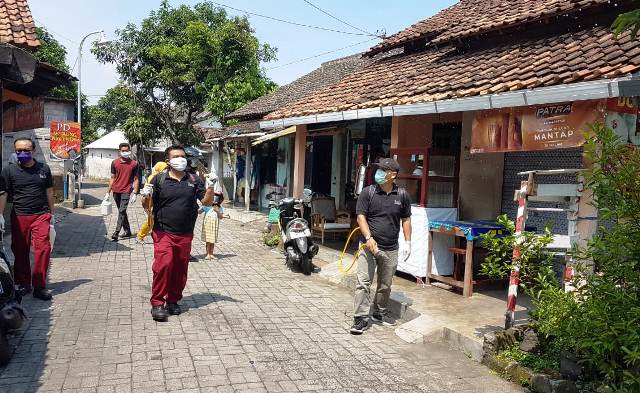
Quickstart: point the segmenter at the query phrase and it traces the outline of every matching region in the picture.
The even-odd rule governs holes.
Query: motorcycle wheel
[[[7,337],[5,333],[0,331],[0,366],[6,366],[9,362],[11,358],[11,352]]]
[[[311,275],[311,274],[313,270],[313,266],[311,260],[306,254],[301,257],[300,266],[303,274],[306,275]]]

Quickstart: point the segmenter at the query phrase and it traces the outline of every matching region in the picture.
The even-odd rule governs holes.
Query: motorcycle
[[[276,206],[280,212],[279,223],[282,241],[284,246],[285,262],[290,269],[297,267],[303,274],[308,275],[312,274],[313,268],[312,260],[317,254],[319,249],[318,245],[313,242],[308,221],[303,218],[305,215],[305,208],[309,207],[311,194],[310,190],[304,190],[304,199],[297,199],[289,197],[280,200],[277,204],[273,201],[269,201],[271,206]]]
[[[6,257],[2,243],[0,241],[0,366],[4,366],[9,363],[12,353],[8,342],[7,335],[19,330],[24,324],[26,317],[24,310],[21,305],[22,294],[15,287],[12,272]],[[4,233],[0,232],[0,238]]]

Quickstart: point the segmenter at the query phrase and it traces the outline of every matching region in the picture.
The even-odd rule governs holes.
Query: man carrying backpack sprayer
[[[145,201],[152,199],[154,222],[153,228],[154,252],[152,293],[150,301],[152,318],[157,321],[166,321],[169,315],[179,315],[181,310],[178,304],[182,297],[182,293],[186,285],[189,259],[194,229],[198,213],[198,199],[205,206],[210,206],[214,198],[214,189],[217,178],[214,173],[205,177],[206,185],[195,176],[186,172],[187,166],[186,152],[182,146],[174,145],[166,149],[165,154],[170,169],[155,176],[153,180],[145,185],[141,193]]]
[[[373,322],[392,327],[397,322],[387,314],[387,307],[391,291],[392,280],[395,273],[399,258],[408,259],[411,248],[411,201],[407,192],[394,183],[400,168],[396,160],[389,158],[381,158],[377,164],[377,168],[374,178],[376,183],[364,189],[359,196],[356,209],[358,224],[366,247],[359,257],[357,271],[357,284],[355,292],[354,323],[350,330],[351,334],[362,334],[369,325],[371,283],[377,268],[378,280],[374,300],[372,317]],[[406,242],[400,256],[398,240],[401,223]]]

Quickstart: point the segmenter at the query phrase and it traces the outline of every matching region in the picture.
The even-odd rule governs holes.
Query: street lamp
[[[98,42],[99,44],[103,44],[107,42],[107,40],[103,30],[99,30],[101,31],[96,31],[88,34],[82,39],[79,45],[78,54],[78,85],[77,102],[78,100],[77,107],[77,121],[80,125],[80,129],[81,127],[81,79],[82,73],[81,75],[82,61],[82,48],[84,43],[87,38],[93,35],[100,34],[101,36]]]
[[[81,125],[82,117],[81,113],[82,107],[82,95],[81,91],[82,75],[81,71],[82,65],[82,51],[83,45],[86,39],[93,35],[100,34],[99,44],[103,44],[107,42],[103,29],[99,31],[92,32],[83,37],[79,45],[77,62],[78,66],[78,78],[77,101],[77,122],[79,125],[80,130],[82,130],[82,123]],[[76,166],[77,162],[74,160],[75,175],[76,193],[73,203],[74,207],[78,207],[78,204],[81,199],[81,182],[78,181],[79,177],[78,170]],[[67,177],[66,173],[64,179],[66,184]]]

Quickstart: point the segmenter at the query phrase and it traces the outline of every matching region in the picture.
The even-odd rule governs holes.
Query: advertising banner
[[[547,150],[553,149],[577,147],[585,143],[584,132],[588,124],[598,121],[604,121],[605,115],[605,102],[601,100],[594,100],[510,108],[480,111],[474,119],[472,129],[471,153],[478,153]]]
[[[52,158],[61,160],[74,159],[80,154],[81,148],[81,133],[80,124],[73,122],[64,122],[52,121],[50,128],[50,147]]]

